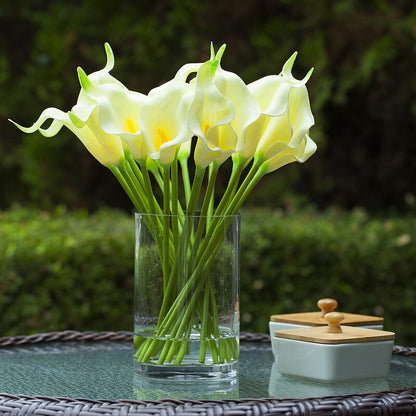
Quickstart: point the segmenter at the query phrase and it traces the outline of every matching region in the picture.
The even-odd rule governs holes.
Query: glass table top
[[[393,355],[389,377],[380,379],[350,380],[339,382],[325,382],[281,375],[276,370],[270,344],[257,342],[241,342],[238,376],[234,379],[214,380],[178,380],[156,379],[141,376],[134,371],[132,347],[131,342],[121,341],[101,341],[99,342],[62,342],[6,347],[0,349],[0,393],[18,395],[81,398],[101,400],[153,400],[170,398],[193,399],[286,398],[304,398],[367,393],[409,388],[416,386],[416,359],[399,355]]]

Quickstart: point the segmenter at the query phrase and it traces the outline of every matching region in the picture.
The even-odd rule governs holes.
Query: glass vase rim
[[[165,217],[165,216],[173,218],[240,218],[242,213],[238,212],[233,214],[203,214],[202,216],[200,211],[197,211],[191,215],[187,215],[186,212],[182,213],[175,214],[169,213],[170,214],[160,213],[135,212],[135,217],[138,218],[142,216],[155,217]]]

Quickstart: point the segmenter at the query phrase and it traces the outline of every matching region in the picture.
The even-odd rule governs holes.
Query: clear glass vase
[[[134,360],[137,371],[148,376],[159,377],[193,378],[232,377],[236,375],[239,352],[239,316],[240,216],[158,215],[136,213],[135,273]]]

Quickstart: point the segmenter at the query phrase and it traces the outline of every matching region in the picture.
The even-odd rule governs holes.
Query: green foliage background
[[[385,315],[387,328],[398,331],[398,342],[414,346],[416,329],[413,324],[415,263],[416,103],[416,3],[411,0],[317,0],[233,0],[217,2],[205,0],[138,1],[126,0],[18,0],[0,3],[0,97],[0,244],[0,335],[62,329],[131,329],[132,282],[131,277],[133,231],[130,218],[118,211],[95,210],[106,205],[131,212],[131,204],[114,178],[88,154],[77,139],[64,129],[54,138],[46,139],[37,134],[24,135],[7,121],[8,117],[24,125],[33,124],[43,109],[52,106],[67,111],[75,104],[79,90],[76,69],[80,65],[88,74],[105,66],[104,41],[110,42],[117,58],[113,74],[129,88],[144,93],[170,79],[183,63],[208,59],[210,40],[218,48],[223,42],[228,45],[221,65],[239,74],[247,83],[266,75],[277,73],[295,49],[299,52],[293,73],[300,79],[312,67],[316,68],[308,85],[316,125],[310,134],[318,144],[318,152],[304,165],[292,165],[267,176],[248,199],[246,206],[284,207],[285,216],[278,211],[246,212],[243,231],[242,300],[242,330],[266,332],[269,314],[314,309],[316,300],[324,295],[338,298],[341,310]],[[308,205],[321,209],[322,214],[307,211],[291,215],[295,207]],[[218,193],[227,181],[226,175],[219,180]],[[346,211],[356,209],[349,214],[337,214],[333,207]],[[10,209],[20,204],[33,210]],[[54,208],[62,203],[69,211]]]
[[[262,209],[243,211],[241,233],[241,330],[255,332],[268,332],[268,319],[271,314],[318,310],[316,301],[323,297],[332,297],[338,300],[340,311],[385,316],[385,328],[397,332],[396,344],[416,345],[416,326],[414,320],[414,303],[416,264],[416,217],[374,217],[361,210],[345,214],[329,211],[324,214],[309,210],[286,213]],[[90,216],[85,211],[69,212],[62,208],[50,213],[24,209],[14,209],[0,215],[0,252],[4,253],[0,258],[0,309],[2,313],[0,332],[4,336],[66,329],[87,330],[132,330],[134,228],[132,216],[118,211],[104,209]]]
[[[75,68],[82,66],[88,73],[102,68],[105,62],[104,41],[110,42],[116,55],[116,65],[113,74],[130,88],[144,93],[171,78],[179,67],[186,62],[203,61],[208,58],[210,40],[217,48],[223,43],[227,44],[222,67],[237,73],[247,82],[280,71],[284,62],[296,49],[300,52],[293,72],[300,78],[312,67],[316,69],[308,84],[316,125],[310,133],[320,146],[317,154],[304,166],[290,166],[269,176],[250,199],[250,203],[273,206],[292,200],[315,202],[320,207],[334,205],[349,208],[360,205],[372,211],[407,208],[414,199],[416,144],[415,102],[416,76],[414,65],[416,54],[416,4],[412,1],[360,0],[297,0],[232,0],[224,2],[181,0],[130,1],[126,0],[26,1],[18,0],[0,4],[0,155],[0,176],[6,179],[0,182],[0,208],[7,208],[16,201],[48,208],[62,203],[70,207],[96,208],[104,204],[125,208],[130,206],[116,182],[82,147],[78,140],[64,129],[56,138],[46,139],[36,135],[24,136],[6,120],[11,118],[24,125],[31,125],[45,107],[54,106],[68,111],[75,103],[79,89]]]

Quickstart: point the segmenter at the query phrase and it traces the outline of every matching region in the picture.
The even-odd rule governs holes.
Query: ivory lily
[[[248,87],[244,82],[237,74],[224,70],[221,66],[221,58],[226,46],[224,44],[216,54],[213,64],[215,67],[212,71],[212,79],[219,92],[228,99],[230,100],[234,108],[234,117],[230,124],[237,135],[237,142],[234,151],[238,152],[244,147],[246,138],[246,130],[260,115],[261,110],[259,105],[251,93]]]
[[[91,154],[102,164],[107,166],[120,164],[124,158],[123,146],[120,137],[107,134],[99,128],[96,107],[94,105],[86,107],[80,107],[76,109],[70,114],[55,108],[49,108],[44,110],[36,122],[30,127],[23,127],[12,121],[20,130],[26,133],[32,133],[38,130],[44,137],[51,137],[56,135],[61,129],[64,126],[73,132],[80,140]],[[43,123],[50,119],[54,120],[48,128],[42,128]],[[86,119],[83,122],[82,118]]]
[[[223,70],[220,65],[221,58],[225,48],[225,44],[215,55],[211,47],[211,59],[200,67],[196,78],[195,95],[188,112],[189,117],[188,124],[191,132],[201,139],[197,143],[194,157],[197,165],[205,167],[214,161],[218,164],[223,163],[230,155],[244,147],[246,128],[260,116],[260,109],[244,82],[236,74]]]
[[[110,47],[107,43],[105,47],[107,58],[107,62],[104,68],[87,76],[79,67],[78,71],[81,89],[76,105],[70,111],[66,112],[53,108],[46,109],[34,124],[28,128],[17,125],[23,132],[30,133],[37,130],[47,138],[56,135],[60,130],[64,126],[71,130],[80,140],[92,155],[101,163],[106,166],[119,165],[124,158],[124,151],[125,145],[122,138],[126,140],[134,155],[139,153],[139,146],[132,146],[133,140],[138,137],[137,124],[138,110],[144,97],[140,94],[131,92],[121,83],[109,74],[114,65],[114,57]],[[54,120],[48,128],[44,129],[40,126],[49,119]]]
[[[192,136],[187,127],[186,120],[186,111],[189,105],[193,88],[190,84],[174,79],[151,91],[146,99],[143,103],[139,116],[139,122],[143,139],[149,150],[149,156],[153,159],[158,160],[164,166],[171,164],[175,157],[179,146],[186,141],[191,139]]]
[[[312,72],[308,73],[303,80],[297,80],[292,76],[291,71],[296,56],[295,52],[285,64],[281,74],[277,76],[269,76],[261,79],[249,85],[249,89],[257,100],[262,110],[261,116],[248,128],[246,146],[241,153],[247,158],[254,152],[257,160],[265,161],[268,167],[267,171],[270,172],[292,161],[303,162],[316,151],[316,146],[307,134],[315,122],[310,107],[308,93],[305,85]]]
[[[228,157],[234,151],[237,140],[237,136],[230,123],[235,118],[235,110],[232,102],[221,94],[210,76],[210,72],[213,62],[208,60],[199,68],[196,79],[194,96],[192,101],[188,110],[188,125],[191,132],[199,138],[196,145],[194,157],[196,165],[205,168],[215,159],[219,164]]]
[[[88,77],[81,68],[78,68],[79,77],[82,88],[80,96],[86,96],[90,100],[97,105],[97,111],[98,121],[103,131],[109,134],[120,136],[126,144],[133,155],[137,159],[147,159],[147,149],[140,134],[140,130],[138,122],[138,117],[140,109],[145,98],[145,95],[129,90],[121,83],[111,76],[92,74]],[[106,44],[107,61],[106,70],[112,69],[114,64],[114,57],[110,46]]]

